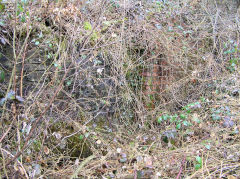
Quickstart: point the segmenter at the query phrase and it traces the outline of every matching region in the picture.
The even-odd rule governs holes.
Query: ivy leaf
[[[205,145],[206,149],[210,150],[211,149],[211,145]]]
[[[179,129],[177,130],[181,129],[181,123],[180,123],[176,125],[176,129]]]
[[[157,120],[158,123],[161,123],[162,121],[162,117],[159,117]]]
[[[183,125],[185,126],[189,126],[189,122],[185,120],[184,122],[183,120]]]
[[[176,114],[172,116],[170,116],[170,122],[175,122],[176,121],[178,116]]]
[[[198,163],[198,164],[202,164],[202,158],[198,156],[197,155],[196,160]]]
[[[198,156],[196,158],[197,164],[195,164],[195,169],[198,170],[201,168],[202,168],[202,158]]]
[[[180,118],[182,119],[186,119],[187,116],[184,114],[180,114]]]
[[[38,41],[36,41],[35,44],[37,46],[41,43]]]
[[[187,109],[187,111],[186,111],[188,114],[192,112],[191,109]]]
[[[70,86],[72,82],[70,79],[68,82],[67,80],[67,86]]]
[[[196,171],[197,170],[201,169],[202,165],[200,164],[196,164],[195,167]]]

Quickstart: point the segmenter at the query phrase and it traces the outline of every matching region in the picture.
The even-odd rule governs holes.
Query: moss
[[[60,146],[59,144],[59,140],[56,140],[55,136],[53,136],[50,138],[51,142],[52,145],[56,146],[58,146],[51,151],[55,154],[64,153],[65,153],[72,158],[85,158],[93,154],[92,153],[92,152],[89,146],[90,146],[88,140],[80,134],[77,134],[65,139],[65,142],[64,147]],[[64,134],[64,136],[68,136],[74,133],[75,131],[74,126],[63,122],[58,122],[56,123],[50,127],[51,133],[56,132],[58,132]]]
[[[88,141],[86,140],[88,139],[82,139],[78,136],[80,135],[75,135],[71,137],[68,140],[68,141],[67,145],[69,150],[71,150],[70,156],[73,157],[83,158],[87,158],[88,156],[92,155],[92,152],[89,146],[90,146]]]

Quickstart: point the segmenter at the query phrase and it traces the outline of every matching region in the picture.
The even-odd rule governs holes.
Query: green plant
[[[26,8],[28,4],[28,2],[24,0],[20,2],[18,2],[17,7],[17,15],[22,23],[25,23],[26,22],[26,18],[29,17],[29,11],[26,10]]]
[[[198,170],[202,168],[202,158],[198,156],[196,156],[195,160],[196,158],[195,165],[194,166],[196,170]]]
[[[225,46],[225,50],[223,54],[225,55],[229,55],[230,56],[229,65],[228,64],[227,69],[231,72],[237,71],[236,70],[239,65],[240,59],[238,54],[240,51],[240,49],[237,44],[234,44],[234,41],[230,41],[230,43],[226,43]]]
[[[191,103],[183,107],[182,110],[183,110],[182,113],[178,114],[168,115],[170,114],[163,114],[157,118],[157,122],[160,124],[165,121],[169,121],[171,123],[175,124],[176,128],[176,129],[180,130],[182,127],[183,126],[187,127],[192,126],[192,123],[188,120],[190,116],[191,113],[196,109],[198,109],[202,107],[201,104],[201,102],[197,101],[198,102]],[[197,118],[195,114],[192,114],[192,117],[195,122],[200,123],[201,121]],[[201,101],[203,101],[202,98]]]
[[[4,82],[5,78],[5,74],[4,70],[0,68],[0,81],[1,83]]]
[[[240,58],[233,58],[229,60],[229,64],[228,69],[232,72],[236,71],[236,69],[238,66],[240,62]]]
[[[224,116],[230,116],[232,115],[230,110],[228,106],[220,106],[222,107],[212,108],[211,110],[212,114],[211,115],[212,120],[215,121],[221,120]]]
[[[3,12],[4,12],[5,8],[5,6],[2,2],[2,0],[0,0],[0,13]]]

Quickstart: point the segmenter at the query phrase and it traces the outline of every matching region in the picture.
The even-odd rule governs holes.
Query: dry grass
[[[37,1],[33,3],[6,3],[5,8],[0,17],[0,22],[6,23],[0,26],[1,54],[1,68],[0,78],[1,82],[0,161],[0,177],[5,178],[154,178],[234,178],[240,177],[239,154],[239,51],[239,13],[236,7],[238,1],[211,1],[205,0],[165,1],[133,1],[127,0],[103,1],[67,1],[57,2]],[[4,80],[1,76],[5,72]]]

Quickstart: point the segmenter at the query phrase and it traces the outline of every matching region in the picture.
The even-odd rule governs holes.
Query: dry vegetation
[[[237,6],[240,1],[197,0],[167,1],[147,0],[81,0],[43,1],[18,0],[14,3],[0,2],[0,99],[0,178],[135,178],[154,178],[158,179],[169,178],[223,178],[234,179],[240,177],[239,109],[240,99],[239,60],[240,48],[239,43],[240,21]]]

